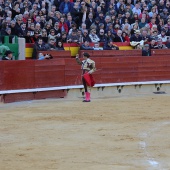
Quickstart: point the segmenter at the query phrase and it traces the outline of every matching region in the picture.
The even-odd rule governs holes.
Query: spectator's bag
[[[83,76],[87,84],[87,86],[93,87],[95,84],[95,82],[92,75],[88,73],[85,73]]]

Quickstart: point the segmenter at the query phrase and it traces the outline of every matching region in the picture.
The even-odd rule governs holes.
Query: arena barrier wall
[[[65,59],[45,60],[40,61],[36,60],[16,61],[0,61],[0,84],[1,92],[0,90],[1,100],[6,103],[17,101],[38,99],[67,97],[71,94],[76,96],[83,94],[83,87],[81,81],[81,70],[80,65],[77,64],[74,58],[63,58]],[[150,81],[156,91],[160,91],[164,84],[168,84],[170,79],[170,57],[165,55],[160,56],[144,57],[100,57],[94,59],[96,63],[97,70],[94,74],[96,84],[92,91],[96,90],[96,94],[99,95],[99,91],[101,91],[115,87],[119,93],[126,87],[132,85],[135,87],[141,87],[144,83],[144,85],[148,85]],[[77,91],[75,94],[71,93],[76,90]]]

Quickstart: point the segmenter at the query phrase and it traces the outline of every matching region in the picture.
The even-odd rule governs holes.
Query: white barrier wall
[[[25,48],[26,50],[25,45],[25,38],[18,38],[19,49],[19,53],[18,60],[25,60],[26,59],[25,54]]]

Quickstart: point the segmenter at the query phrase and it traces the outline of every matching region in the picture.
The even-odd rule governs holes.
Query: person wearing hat
[[[76,55],[76,61],[80,66],[81,64],[82,72],[82,81],[85,91],[85,100],[82,101],[85,102],[90,102],[90,87],[94,86],[94,81],[93,83],[91,78],[91,85],[88,84],[86,78],[85,80],[85,75],[89,75],[89,77],[93,77],[90,75],[95,72],[96,68],[95,66],[95,62],[94,61],[90,59],[90,55],[87,53],[83,53],[83,59],[85,59],[81,61],[79,57],[79,54]]]
[[[142,50],[142,56],[151,56],[151,51],[149,45],[150,44],[145,44]]]
[[[13,55],[11,54],[14,53],[10,50],[8,50],[5,52],[5,56],[3,56],[2,60],[12,60]]]

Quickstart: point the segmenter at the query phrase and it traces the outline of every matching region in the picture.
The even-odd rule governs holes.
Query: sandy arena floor
[[[0,104],[0,170],[89,170],[170,170],[170,96],[166,94],[158,94],[150,96],[125,96],[103,99],[95,99],[90,103],[82,103],[81,99],[72,101],[61,99],[54,99],[14,103],[8,104]]]

